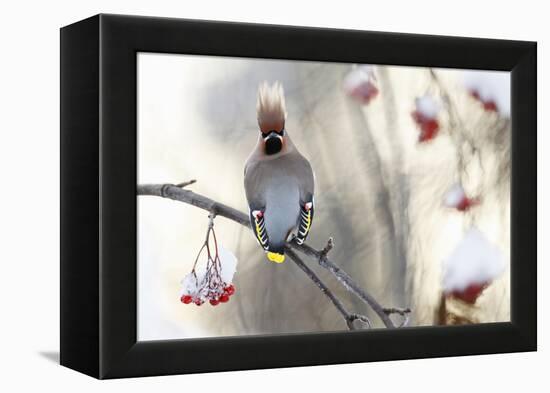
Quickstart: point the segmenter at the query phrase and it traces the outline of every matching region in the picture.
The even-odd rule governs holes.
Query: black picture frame
[[[101,14],[61,28],[61,364],[97,378],[108,378],[298,366],[526,351],[536,351],[536,103],[536,42],[515,41],[276,26]],[[136,53],[148,52],[399,65],[444,67],[511,71],[512,100],[511,285],[511,322],[451,327],[422,327],[345,332],[271,335],[137,342],[136,327]]]

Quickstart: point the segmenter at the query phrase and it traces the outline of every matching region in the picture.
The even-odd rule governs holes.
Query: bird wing
[[[267,250],[269,246],[269,241],[267,231],[265,225],[265,219],[263,211],[259,210],[250,210],[250,219],[252,228],[256,238],[260,245],[265,250]]]
[[[297,153],[293,170],[298,176],[300,183],[300,214],[297,223],[297,228],[295,240],[298,244],[302,244],[306,239],[310,231],[314,214],[314,183],[315,183],[313,170],[308,160],[300,154]]]
[[[312,200],[302,204],[300,211],[300,215],[298,223],[298,228],[295,239],[298,244],[303,244],[307,237],[309,233],[313,219],[314,213],[314,207],[313,198],[310,199]]]

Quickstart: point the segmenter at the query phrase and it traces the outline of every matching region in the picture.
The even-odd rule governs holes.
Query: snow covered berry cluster
[[[507,89],[509,85],[506,80],[510,76],[506,73],[466,71],[463,74],[463,83],[470,96],[481,105],[482,109],[486,111],[504,115],[509,115],[510,111],[510,103],[507,99],[508,93],[502,89]]]
[[[462,185],[460,183],[456,183],[448,190],[445,196],[444,201],[444,205],[449,208],[453,208],[461,212],[465,212],[472,208],[480,203],[480,197],[471,197],[467,196]]]
[[[504,271],[505,267],[504,257],[498,248],[492,245],[486,238],[481,231],[472,226],[467,232],[462,240],[450,255],[444,262],[443,269],[443,284],[445,296],[459,299],[469,304],[474,304],[485,289]]]
[[[418,141],[422,143],[434,139],[437,135],[440,127],[437,118],[440,108],[439,104],[429,95],[426,95],[415,99],[415,109],[411,114],[413,119],[419,128],[420,129],[420,133]]]
[[[469,95],[475,100],[481,104],[482,109],[486,112],[491,112],[508,116],[510,112],[510,103],[506,101],[507,94],[503,90],[509,85],[503,79],[508,77],[506,73],[464,71],[462,75],[462,83]],[[363,105],[367,105],[380,94],[374,66],[366,64],[354,66],[343,79],[343,89],[345,94]],[[428,94],[415,98],[415,107],[411,114],[420,132],[417,142],[424,143],[433,140],[438,134],[440,130],[440,122],[437,116],[441,109],[440,103],[433,96]]]
[[[346,94],[360,103],[360,104],[367,105],[377,96],[379,92],[376,79],[373,68],[368,65],[361,65],[354,68],[348,73],[343,82],[343,89]]]
[[[235,294],[235,287],[232,283],[237,264],[237,258],[230,252],[224,248],[218,245],[213,226],[213,221],[211,221],[205,241],[198,254],[191,272],[184,277],[181,283],[180,301],[184,304],[193,304],[200,306],[206,302],[213,306],[228,302],[231,296]]]

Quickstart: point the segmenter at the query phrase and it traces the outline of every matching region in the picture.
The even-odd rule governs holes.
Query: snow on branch
[[[288,242],[286,246],[286,252],[289,257],[313,282],[333,304],[342,316],[350,330],[355,330],[354,322],[360,320],[368,329],[372,326],[370,320],[364,315],[349,312],[337,297],[304,262],[294,250],[311,257],[317,261],[320,266],[328,270],[347,290],[355,295],[372,308],[387,328],[397,327],[389,316],[393,314],[398,314],[403,317],[403,321],[398,327],[406,326],[411,309],[405,308],[385,308],[371,295],[363,289],[343,270],[328,258],[328,254],[335,245],[331,237],[323,249],[317,250],[306,244],[299,245],[293,241]],[[156,196],[170,199],[186,203],[207,211],[213,215],[227,218],[244,226],[250,228],[249,218],[245,213],[184,188],[189,185],[195,183],[195,179],[175,185],[169,184],[145,184],[137,186],[137,194],[143,196]]]

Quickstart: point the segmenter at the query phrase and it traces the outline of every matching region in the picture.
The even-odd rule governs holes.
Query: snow
[[[376,79],[373,67],[369,65],[361,65],[353,68],[345,77],[343,83],[343,89],[347,95],[353,98],[362,104],[367,105],[378,95],[379,91],[376,85]]]
[[[481,231],[474,227],[471,227],[462,240],[447,259],[443,263],[443,286],[445,292],[461,291],[466,289],[469,285],[489,283],[502,274],[505,268],[504,256],[497,248],[488,241]]]
[[[435,99],[428,95],[416,98],[415,103],[417,112],[426,118],[432,119],[436,118],[441,108],[439,104]]]
[[[374,71],[372,65],[360,65],[355,67],[348,73],[344,79],[343,83],[343,87],[346,92],[351,92],[362,85],[363,83],[371,81],[374,76]]]
[[[496,103],[499,113],[508,116],[510,115],[510,73],[506,72],[486,71],[463,71],[463,81],[464,85],[468,91],[477,93],[482,101],[485,102],[493,101]]]
[[[193,296],[198,291],[198,287],[200,283],[204,278],[204,273],[201,278],[198,274],[197,277],[191,272],[184,277],[181,281],[182,288],[181,289],[180,296],[189,295]]]
[[[228,250],[220,246],[218,255],[221,263],[221,270],[220,274],[223,281],[227,284],[232,283],[233,277],[236,271],[238,261],[235,255]]]
[[[447,207],[457,207],[462,200],[466,197],[464,189],[460,183],[456,183],[446,192],[444,200],[444,205]]]

